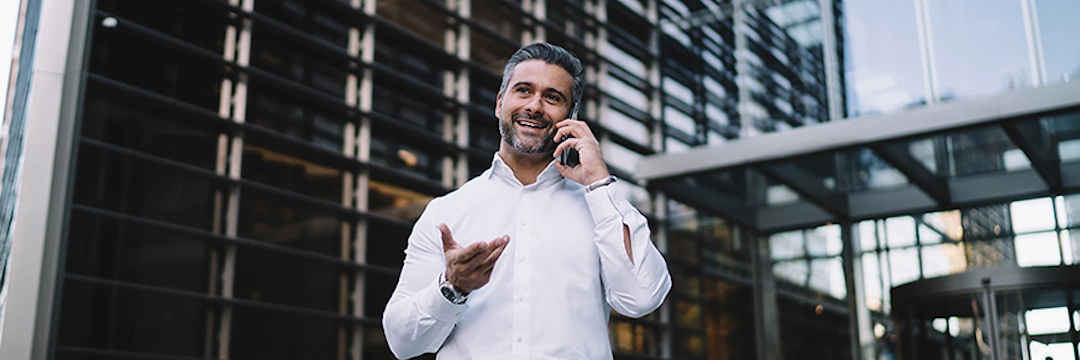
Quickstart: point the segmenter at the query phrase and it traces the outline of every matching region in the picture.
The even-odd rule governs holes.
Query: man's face
[[[549,64],[541,60],[534,60],[521,61],[515,68],[504,92],[498,95],[495,111],[503,141],[517,151],[526,154],[549,154],[556,148],[553,136],[556,130],[554,124],[567,118],[572,104],[572,93],[573,79],[570,73],[558,65]]]

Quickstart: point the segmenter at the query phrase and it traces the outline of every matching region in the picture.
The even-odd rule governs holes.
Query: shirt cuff
[[[430,313],[434,317],[440,321],[444,321],[456,323],[468,308],[467,304],[456,305],[452,303],[442,295],[440,286],[442,274],[434,280],[432,284],[422,290],[423,294],[418,298],[425,299],[425,307]]]
[[[620,201],[625,202],[626,200],[619,197],[613,189],[615,184],[610,184],[596,189],[585,194],[585,198],[594,221],[597,225],[605,221],[616,220],[622,222],[623,210],[620,206]]]

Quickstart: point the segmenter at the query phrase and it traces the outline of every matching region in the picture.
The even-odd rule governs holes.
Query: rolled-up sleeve
[[[440,294],[439,279],[445,268],[445,260],[442,249],[441,237],[436,224],[432,220],[436,200],[431,202],[415,225],[408,241],[405,260],[398,283],[384,311],[382,322],[386,338],[394,355],[400,359],[410,358],[426,353],[434,353],[441,347],[469,305],[453,305]]]
[[[608,185],[590,192],[585,195],[595,226],[594,231],[594,241],[600,254],[601,270],[608,304],[622,315],[635,318],[644,316],[656,310],[662,303],[671,288],[671,281],[666,262],[651,240],[647,219],[623,197],[614,192],[614,186]],[[624,241],[623,225],[629,229],[631,250],[633,262],[627,253]]]

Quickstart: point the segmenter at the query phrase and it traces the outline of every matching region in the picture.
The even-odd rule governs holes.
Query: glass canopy
[[[898,114],[868,117],[813,126],[733,141],[721,146],[644,157],[638,164],[636,177],[682,201],[697,205],[762,232],[767,233],[843,221],[853,221],[1029,198],[1080,190],[1080,84],[1072,83],[1010,93],[988,98],[960,100]]]

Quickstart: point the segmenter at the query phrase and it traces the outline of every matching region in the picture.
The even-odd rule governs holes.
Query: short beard
[[[542,119],[525,115],[511,116],[510,121],[500,121],[499,130],[502,138],[504,142],[512,147],[519,152],[527,154],[536,154],[551,153],[555,150],[556,145],[552,136],[545,136],[542,140],[533,142],[529,144],[524,143],[518,138],[518,134],[515,126],[516,118],[526,118],[543,121]]]

